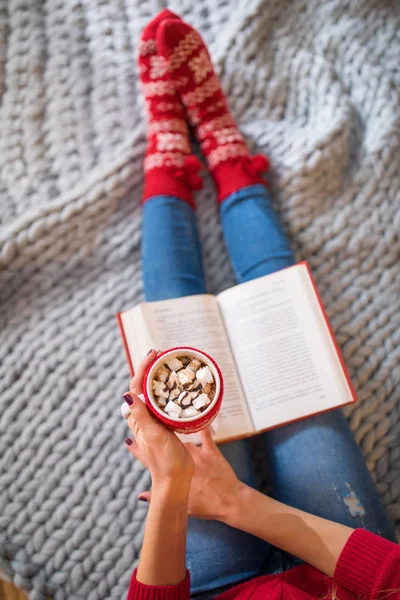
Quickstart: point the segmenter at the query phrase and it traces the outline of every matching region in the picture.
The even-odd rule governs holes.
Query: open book
[[[307,264],[302,263],[231,288],[218,295],[199,295],[141,304],[117,315],[132,375],[135,368],[150,348],[163,349],[179,346],[197,347],[214,357],[221,369],[224,379],[225,391],[215,435],[218,442],[247,437],[266,430],[356,401],[355,394]]]

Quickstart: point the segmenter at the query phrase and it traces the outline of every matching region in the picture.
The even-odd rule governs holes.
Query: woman
[[[150,502],[140,565],[133,575],[128,597],[182,599],[192,596],[213,597],[222,593],[224,599],[257,597],[303,599],[334,597],[342,599],[400,597],[400,548],[389,540],[394,539],[372,480],[342,413],[337,410],[263,434],[265,453],[271,472],[273,499],[257,492],[246,440],[215,447],[209,431],[202,432],[202,446],[185,445],[153,419],[138,398],[145,369],[157,354],[152,349],[140,366],[124,399],[130,406],[129,426],[135,438],[125,440],[130,451],[152,472],[152,492],[143,492],[139,498]],[[140,44],[139,66],[149,117],[148,146],[145,161],[143,232],[143,274],[146,299],[151,301],[206,292],[196,223],[192,190],[199,187],[198,162],[191,154],[186,117],[194,129],[216,186],[225,240],[238,282],[247,281],[294,264],[292,251],[272,207],[261,173],[268,164],[262,156],[251,157],[230,113],[203,42],[197,32],[170,11],[164,11],[145,28]]]

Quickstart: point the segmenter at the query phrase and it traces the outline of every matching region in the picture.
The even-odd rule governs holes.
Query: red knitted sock
[[[268,169],[268,159],[262,155],[250,156],[248,148],[229,110],[226,99],[212,65],[208,51],[199,33],[182,20],[165,19],[159,26],[156,34],[157,50],[168,62],[168,73],[178,92],[186,109],[191,124],[194,128],[215,183],[219,203],[232,193],[246,186],[265,182],[260,173]]]
[[[164,57],[157,54],[155,37],[157,29],[164,19],[180,19],[169,10],[164,10],[150,22],[143,32],[139,45],[139,54],[138,61],[140,76],[148,114],[147,150],[144,162],[145,180],[143,196],[143,202],[156,195],[168,195],[177,197],[195,206],[192,190],[201,188],[203,182],[197,174],[202,164],[191,153],[190,141],[185,112],[176,88],[182,83],[178,80],[173,84],[167,74],[168,65]]]

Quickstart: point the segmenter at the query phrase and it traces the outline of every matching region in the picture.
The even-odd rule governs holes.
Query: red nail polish
[[[154,350],[155,349],[150,349],[147,354],[146,356],[150,355]]]
[[[141,501],[148,502],[148,499],[147,498],[143,496],[139,496],[138,499]]]
[[[134,400],[132,398],[129,393],[125,393],[123,396],[124,399],[126,403],[130,406],[132,406],[134,404]]]
[[[133,442],[132,439],[128,438],[127,439],[126,437],[125,442],[127,446],[131,446]]]

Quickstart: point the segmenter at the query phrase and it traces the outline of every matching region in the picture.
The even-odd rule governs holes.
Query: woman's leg
[[[278,271],[295,263],[295,259],[288,240],[283,230],[273,206],[269,195],[264,185],[253,185],[244,188],[232,194],[220,204],[220,214],[225,240],[237,281],[241,283]]]
[[[341,411],[334,411],[285,426],[264,434],[266,454],[271,470],[274,496],[281,501],[315,514],[355,527],[364,527],[392,540],[393,533],[379,500],[375,486],[366,466],[360,450]],[[261,184],[241,189],[221,203],[221,219],[227,246],[238,282],[244,282],[276,271],[295,263],[290,246],[271,203],[267,190]]]
[[[146,100],[149,126],[147,134],[148,141],[144,165],[145,173],[143,221],[143,244],[142,248],[144,289],[146,300],[152,301],[202,293],[206,292],[197,227],[193,210],[194,200],[192,190],[198,188],[201,182],[197,174],[199,163],[191,153],[191,147],[185,112],[173,82],[165,80],[167,75],[161,66],[166,63],[159,54],[159,44],[155,41],[163,21],[169,20],[181,22],[178,17],[165,10],[149,23],[142,34],[139,46],[140,75]],[[190,520],[188,531],[188,545],[187,552],[192,578],[192,591],[199,592],[215,588],[223,583],[232,583],[240,579],[257,574],[258,565],[270,546],[253,537],[225,526],[203,521]],[[251,484],[254,476],[245,442],[236,442],[225,446],[224,451],[239,476]]]
[[[142,263],[144,294],[147,302],[207,293],[203,270],[200,243],[194,210],[189,204],[175,197],[159,195],[151,198],[145,202],[143,207],[142,244]]]
[[[316,515],[356,528],[361,527],[394,541],[394,532],[388,521],[385,511],[380,502],[376,488],[367,468],[359,447],[341,410],[335,410],[267,432],[263,437],[273,484],[274,495],[281,501]]]
[[[143,230],[142,253],[144,291],[147,302],[190,295],[206,293],[206,288],[202,265],[200,245],[194,210],[188,204],[177,198],[170,196],[155,196],[146,201],[143,208]],[[188,567],[191,571],[192,593],[200,593],[250,578],[262,573],[270,549],[268,544],[254,537],[217,522],[189,519],[187,542],[187,557]],[[254,487],[255,481],[247,441],[238,441],[222,445],[221,450],[234,469],[239,478]]]

